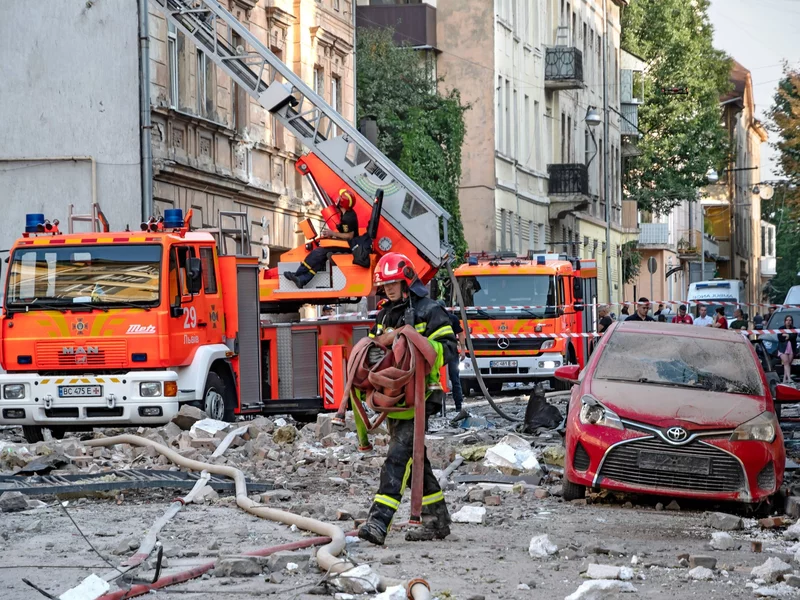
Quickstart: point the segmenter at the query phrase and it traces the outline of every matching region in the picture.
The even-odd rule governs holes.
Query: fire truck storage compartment
[[[292,372],[293,398],[307,398],[319,396],[317,378],[312,375],[319,373],[318,362],[318,343],[316,330],[292,331]]]
[[[368,336],[370,328],[369,326],[365,327],[358,326],[354,326],[352,332],[352,348],[362,339]]]
[[[257,264],[237,264],[238,311],[239,323],[238,335],[240,399],[242,408],[252,405],[260,405],[261,378],[260,367],[260,333],[259,272]]]

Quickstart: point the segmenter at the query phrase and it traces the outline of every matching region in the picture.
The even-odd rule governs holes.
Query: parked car
[[[800,309],[781,309],[773,313],[764,326],[764,330],[776,330],[784,325],[784,321],[787,316],[792,316],[796,328],[800,326]],[[779,345],[777,334],[764,334],[760,336],[765,348],[770,354],[773,359],[776,370],[782,378],[783,375],[783,367],[778,356]],[[800,359],[794,359],[792,366],[792,375],[800,375]],[[796,355],[800,353],[800,348],[796,348]]]
[[[569,404],[565,436],[566,458],[563,497],[569,500],[583,497],[587,486],[628,492],[754,503],[769,499],[779,490],[783,480],[785,457],[782,434],[776,418],[772,392],[753,346],[747,338],[734,331],[676,326],[660,323],[618,322],[609,329],[583,372],[573,365],[557,368],[556,377],[574,384]],[[779,384],[774,387],[777,401],[800,402],[800,390]]]

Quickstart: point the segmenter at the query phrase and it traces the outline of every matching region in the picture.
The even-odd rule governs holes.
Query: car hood
[[[767,401],[763,397],[713,392],[695,389],[651,385],[634,383],[594,380],[591,384],[591,394],[607,407],[615,412],[622,418],[662,427],[680,425],[688,430],[699,429],[731,428],[739,425],[755,417],[767,409]]]

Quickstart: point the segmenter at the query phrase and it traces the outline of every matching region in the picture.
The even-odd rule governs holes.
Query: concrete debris
[[[228,556],[220,559],[217,563],[213,573],[217,577],[229,577],[234,576],[243,577],[260,575],[264,569],[265,558],[256,556]]]
[[[629,567],[623,567],[611,565],[604,565],[592,563],[588,565],[585,575],[587,578],[595,580],[632,580],[634,575],[633,570]]]
[[[231,427],[230,423],[209,418],[205,418],[196,422],[191,426],[189,431],[192,436],[196,438],[214,437],[217,433],[226,431]]]
[[[451,520],[456,523],[464,523],[481,524],[485,521],[486,509],[482,507],[466,505],[455,513],[451,515]]]
[[[108,582],[94,574],[87,577],[77,586],[60,595],[58,600],[94,600],[110,590],[110,586]]]
[[[777,516],[761,518],[758,522],[762,529],[772,529],[786,526],[783,517]]]
[[[800,540],[800,521],[788,527],[783,533],[784,540],[795,541]]]
[[[177,415],[171,421],[183,430],[190,430],[193,425],[199,421],[208,418],[208,415],[203,411],[197,407],[186,404],[184,404],[180,409]]]
[[[680,506],[678,502],[674,500],[673,500],[664,508],[669,511],[680,511]]]
[[[604,600],[614,598],[620,593],[635,593],[636,589],[630,582],[626,582],[615,580],[591,580],[581,584],[575,592],[565,597],[565,600]]]
[[[715,529],[726,531],[740,530],[743,529],[743,523],[741,518],[730,514],[718,512],[710,512],[706,514],[706,521],[709,526]]]
[[[710,569],[714,569],[716,567],[717,559],[713,557],[709,556],[698,555],[694,555],[689,557],[689,566],[693,568],[700,566]]]
[[[14,512],[23,511],[28,509],[28,500],[26,496],[20,492],[12,491],[8,491],[1,494],[0,497],[0,512]]]
[[[709,568],[702,566],[697,566],[690,570],[688,574],[689,578],[693,580],[704,581],[709,581],[714,579],[714,572]]]
[[[544,558],[554,554],[558,551],[558,547],[550,541],[548,534],[543,534],[538,536],[533,537],[530,542],[528,551],[530,556],[534,558]]]
[[[762,579],[769,584],[780,581],[784,575],[792,573],[792,566],[775,557],[770,557],[766,562],[759,566],[754,567],[751,572],[751,578],[756,579]]]
[[[268,568],[272,572],[287,570],[298,570],[304,571],[308,570],[311,558],[310,553],[301,553],[289,551],[283,551],[272,554],[268,557],[267,564]],[[289,564],[295,564],[294,569],[289,568]]]
[[[767,586],[757,587],[753,592],[756,597],[767,598],[775,598],[782,599],[796,597],[800,596],[800,590],[799,590],[782,582],[772,586]]]
[[[277,444],[293,444],[297,438],[298,434],[298,430],[292,425],[285,425],[278,428],[274,433],[272,439]]]
[[[789,586],[795,588],[800,588],[800,576],[796,575],[784,575],[784,583]]]
[[[373,597],[373,600],[406,600],[407,598],[406,590],[402,586],[398,585],[389,587],[383,592]]]
[[[711,537],[710,546],[712,549],[719,550],[732,550],[736,549],[740,546],[735,539],[726,532],[714,532]]]
[[[553,465],[563,467],[565,466],[565,448],[562,444],[557,446],[548,446],[543,449],[541,453],[542,462],[549,465]]]
[[[784,512],[789,516],[796,519],[800,518],[800,496],[791,495],[786,497],[785,504]]]
[[[333,585],[344,592],[358,595],[359,594],[374,593],[378,591],[378,587],[380,583],[380,577],[370,566],[365,564],[356,567],[342,573],[332,581]]]
[[[496,468],[506,475],[517,475],[523,473],[541,474],[541,468],[532,448],[528,441],[514,434],[509,434],[502,438],[499,443],[487,449],[484,460],[484,465]]]

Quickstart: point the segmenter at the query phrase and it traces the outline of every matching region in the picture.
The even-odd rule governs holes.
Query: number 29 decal
[[[184,329],[192,329],[197,327],[197,313],[196,308],[192,306],[193,307],[184,308],[185,321],[184,322]]]

